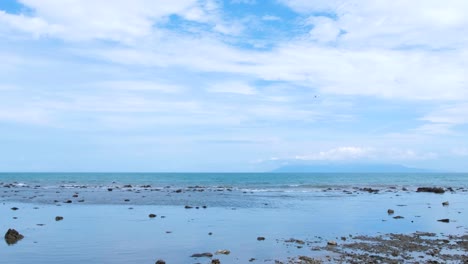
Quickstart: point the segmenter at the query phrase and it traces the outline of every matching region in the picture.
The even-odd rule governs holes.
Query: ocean
[[[287,263],[289,258],[302,255],[321,258],[334,252],[311,250],[316,246],[326,245],[329,240],[341,241],[339,238],[393,233],[408,234],[416,232],[429,232],[448,235],[468,235],[468,174],[382,174],[228,173],[1,173],[0,178],[0,230],[16,229],[26,237],[14,245],[0,244],[0,255],[10,263],[154,263],[159,258],[171,263],[211,263],[211,258],[191,258],[192,254],[228,249],[232,253],[228,255],[214,255],[224,263],[248,263],[253,258],[258,263],[275,263],[276,259]],[[441,194],[416,192],[417,187],[444,187],[445,193]],[[307,246],[290,246],[286,241],[292,238],[307,241]],[[443,218],[451,219],[449,223],[438,222]],[[55,221],[55,216],[63,216],[65,220]],[[389,215],[387,209],[395,210],[395,214]],[[259,236],[266,237],[264,241],[257,241]],[[447,200],[450,206],[441,206]],[[156,218],[148,217],[152,212]]]

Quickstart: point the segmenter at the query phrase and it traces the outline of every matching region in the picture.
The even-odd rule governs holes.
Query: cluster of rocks
[[[20,240],[24,238],[25,237],[16,230],[14,229],[8,229],[8,230],[5,235],[4,238],[7,244],[10,245],[17,243]]]

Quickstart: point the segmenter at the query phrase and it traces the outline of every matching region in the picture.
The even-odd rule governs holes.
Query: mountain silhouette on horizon
[[[272,171],[276,173],[339,173],[415,173],[434,172],[434,171],[426,169],[407,167],[402,165],[396,164],[353,164],[331,163],[325,164],[304,164],[286,165],[278,168]]]

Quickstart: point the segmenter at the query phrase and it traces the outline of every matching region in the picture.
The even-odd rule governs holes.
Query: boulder
[[[165,264],[167,263],[163,260],[158,260],[154,263],[157,264]]]
[[[10,245],[17,243],[20,240],[24,238],[24,236],[14,229],[8,229],[4,237],[7,244]]]
[[[257,237],[257,240],[260,241],[264,241],[265,239],[265,237]]]
[[[149,218],[155,218],[157,216],[154,214],[149,214]]]
[[[220,260],[218,259],[213,259],[211,262],[211,264],[221,264]]]
[[[394,210],[393,209],[389,209],[388,208],[387,213],[390,215],[394,214]]]
[[[329,246],[337,246],[337,242],[332,240],[330,241],[328,241],[327,244]]]
[[[447,223],[451,222],[450,221],[449,219],[440,219],[436,221]]]
[[[64,219],[62,216],[56,216],[55,219],[55,221],[60,221]]]
[[[442,203],[443,206],[447,206],[450,204],[448,203],[450,202],[446,201]]]

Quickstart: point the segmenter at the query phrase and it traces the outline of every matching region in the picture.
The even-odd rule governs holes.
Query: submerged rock
[[[265,237],[257,237],[257,240],[260,241],[264,241],[265,239]]]
[[[56,216],[55,219],[55,221],[60,221],[64,219],[62,216]]]
[[[389,209],[388,208],[387,213],[390,215],[394,214],[394,210],[393,209]]]
[[[150,219],[151,218],[155,218],[157,216],[154,214],[149,214]]]
[[[402,216],[396,216],[392,218],[396,219],[404,219],[404,217]]]
[[[13,207],[10,209],[15,211],[19,209],[20,208],[14,207]]]
[[[450,221],[450,219],[440,219],[436,221],[447,223],[451,222]]]
[[[154,263],[157,264],[165,264],[167,263],[163,260],[158,260]]]
[[[17,243],[20,240],[24,238],[24,236],[14,229],[8,229],[4,237],[7,244],[10,245]]]
[[[437,187],[419,187],[417,190],[417,192],[429,192],[434,193],[441,194],[445,193],[445,190],[443,188]]]
[[[443,206],[447,206],[450,204],[448,203],[450,202],[446,201],[442,203]]]
[[[197,253],[190,256],[194,258],[206,257],[210,258],[213,257],[213,254],[208,252],[206,253]]]

